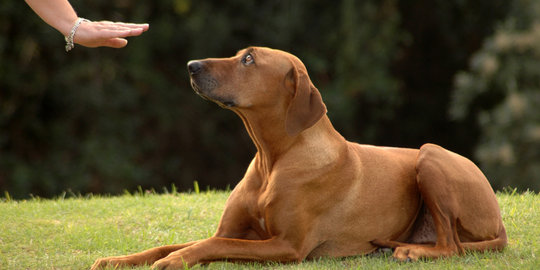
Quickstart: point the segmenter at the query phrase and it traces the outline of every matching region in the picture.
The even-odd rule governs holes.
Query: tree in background
[[[473,119],[478,123],[480,130],[480,139],[475,152],[475,157],[495,188],[501,188],[507,186],[536,190],[540,190],[540,18],[540,1],[516,0],[512,4],[508,18],[502,23],[493,36],[487,39],[482,49],[472,57],[469,71],[459,73],[456,77],[456,86],[450,113],[456,120]]]
[[[494,23],[508,11],[504,0],[459,1],[427,0],[310,1],[306,0],[266,1],[225,0],[217,1],[172,0],[156,1],[114,0],[70,1],[81,16],[89,19],[104,18],[120,21],[149,22],[152,30],[131,41],[123,50],[76,48],[68,54],[63,51],[64,39],[54,30],[43,23],[21,0],[0,1],[0,190],[6,190],[16,197],[24,197],[31,193],[40,196],[54,196],[65,190],[114,194],[137,187],[161,189],[174,183],[180,190],[190,188],[195,179],[204,187],[221,188],[235,185],[242,176],[255,150],[241,122],[235,115],[199,98],[191,89],[185,65],[188,60],[210,57],[227,57],[250,45],[267,46],[292,52],[304,61],[315,85],[320,89],[335,127],[350,140],[374,144],[417,147],[426,142],[439,143],[465,155],[476,143],[476,131],[463,135],[462,124],[455,124],[446,115],[455,72],[466,67],[468,57],[481,46],[484,37],[491,34]]]
[[[273,47],[289,51],[299,56],[306,64],[315,83],[327,97],[334,113],[348,117],[343,123],[354,123],[355,100],[347,96],[357,96],[361,86],[364,93],[383,91],[386,85],[395,85],[387,68],[393,58],[399,38],[398,16],[394,0],[357,2],[348,0],[336,4],[310,1],[203,1],[179,0],[141,2],[100,0],[71,2],[80,15],[87,18],[109,18],[120,21],[150,22],[152,30],[133,41],[123,50],[77,48],[68,54],[62,51],[63,38],[42,22],[22,1],[10,0],[0,3],[0,160],[0,189],[7,190],[16,197],[33,195],[48,196],[58,194],[63,190],[118,193],[125,189],[131,190],[137,187],[161,189],[174,183],[180,190],[190,188],[195,179],[203,186],[219,188],[237,184],[254,153],[254,148],[241,122],[235,115],[201,99],[191,89],[185,64],[188,60],[210,57],[229,57],[242,48],[253,45]]]

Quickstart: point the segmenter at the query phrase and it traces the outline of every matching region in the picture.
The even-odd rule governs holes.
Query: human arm
[[[124,37],[137,36],[141,34],[149,28],[149,24],[137,24],[105,21],[97,22],[84,21],[78,28],[74,38],[74,43],[89,47],[97,47],[104,46],[118,48],[123,47],[127,45],[127,41]],[[65,36],[68,36],[78,17],[71,5],[67,0],[25,0],[28,5],[33,9],[35,13],[39,16],[48,24],[57,30]]]

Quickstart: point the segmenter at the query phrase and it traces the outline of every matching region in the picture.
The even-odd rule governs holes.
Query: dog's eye
[[[242,60],[243,64],[248,65],[254,62],[253,56],[251,54],[247,54],[247,56],[246,54]]]

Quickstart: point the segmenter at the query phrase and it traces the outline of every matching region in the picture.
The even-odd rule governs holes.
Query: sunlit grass
[[[65,194],[53,200],[46,200],[37,198],[23,201],[14,201],[5,197],[0,204],[0,269],[88,269],[95,259],[100,257],[126,254],[136,252],[159,245],[178,243],[209,237],[214,233],[229,192],[210,191],[195,193],[171,193],[158,195],[152,192],[148,193],[141,190],[133,194],[128,194],[116,197],[90,196],[74,196],[66,198]],[[521,194],[497,193],[509,238],[509,246],[501,253],[470,253],[464,256],[440,260],[409,263],[399,263],[391,260],[388,253],[377,256],[362,256],[340,259],[321,259],[295,264],[282,265],[273,263],[265,264],[252,263],[244,264],[216,263],[209,265],[207,269],[246,269],[269,268],[292,269],[491,269],[540,269],[540,195],[528,192]]]

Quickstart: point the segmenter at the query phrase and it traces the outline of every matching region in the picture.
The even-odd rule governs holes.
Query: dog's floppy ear
[[[293,97],[289,103],[285,120],[285,124],[286,130],[289,136],[294,136],[306,129],[314,125],[326,112],[326,107],[318,90],[311,82],[306,71],[305,71],[294,66],[288,73],[286,80],[293,81]]]

